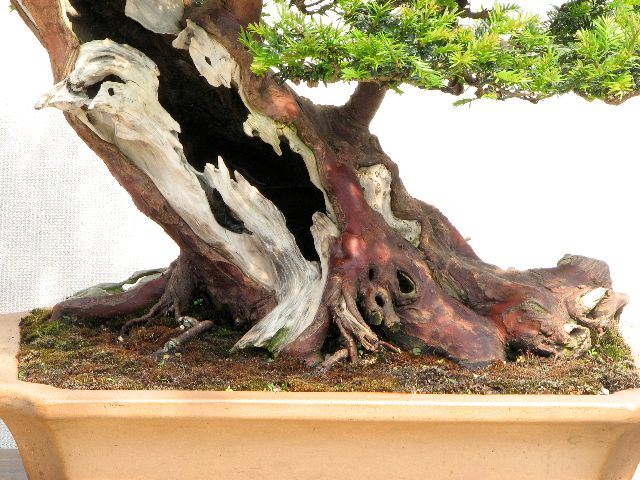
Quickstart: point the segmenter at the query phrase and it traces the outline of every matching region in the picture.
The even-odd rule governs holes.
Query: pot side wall
[[[118,391],[73,391],[17,381],[16,351],[18,315],[0,317],[0,406],[0,415],[13,433],[31,479],[203,479],[333,479],[337,478],[467,479],[630,479],[640,459],[640,391],[627,391],[608,396],[586,397],[560,396],[486,396],[382,394],[310,394],[255,392]]]
[[[626,428],[592,424],[590,430],[579,424],[556,426],[540,424],[410,424],[402,422],[373,422],[210,420],[161,418],[150,420],[84,418],[44,421],[15,416],[8,421],[14,432],[30,478],[98,480],[120,478],[166,479],[171,478],[271,479],[400,478],[409,480],[426,478],[545,479],[584,480],[594,478],[632,478],[633,468],[626,474],[599,476],[614,446],[622,437]],[[614,473],[625,459],[621,458],[610,473]]]

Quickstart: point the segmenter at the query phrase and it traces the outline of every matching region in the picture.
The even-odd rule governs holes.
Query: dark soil
[[[19,357],[19,378],[25,381],[41,383],[69,389],[161,389],[304,391],[367,391],[390,392],[494,394],[599,394],[640,387],[640,376],[633,364],[629,350],[618,333],[612,330],[597,340],[588,354],[580,358],[558,361],[514,353],[514,361],[495,364],[480,370],[465,369],[445,359],[404,352],[400,354],[388,352],[364,354],[357,365],[339,364],[326,373],[310,370],[297,361],[289,358],[272,359],[266,351],[253,351],[230,354],[229,350],[243,333],[226,326],[218,326],[185,346],[183,351],[158,363],[149,356],[176,334],[175,320],[167,318],[154,325],[136,329],[124,345],[115,344],[117,333],[125,318],[99,324],[80,323],[67,319],[51,322],[48,310],[35,310],[21,322],[22,342]]]

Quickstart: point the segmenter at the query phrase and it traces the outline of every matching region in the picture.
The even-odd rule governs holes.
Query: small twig
[[[338,351],[331,355],[319,366],[318,370],[322,371],[326,371],[330,369],[334,365],[341,360],[349,358],[350,355],[348,349],[345,348]]]
[[[305,14],[322,14],[329,10],[332,6],[334,2],[333,0],[329,0],[327,4],[322,6],[318,6],[328,0],[318,0],[308,2],[304,0],[291,0],[291,4],[295,6],[299,11]],[[314,7],[319,7],[314,10],[311,9]]]
[[[163,347],[163,348],[155,352],[152,356],[157,360],[161,360],[167,355],[172,355],[183,345],[213,327],[214,323],[210,320],[198,321],[197,319],[190,317],[181,317],[183,324],[188,323],[192,327],[184,327],[189,329],[180,335],[167,341]]]
[[[390,351],[398,354],[402,352],[402,350],[398,347],[390,343],[383,341],[379,341],[379,346],[383,347],[389,350]]]

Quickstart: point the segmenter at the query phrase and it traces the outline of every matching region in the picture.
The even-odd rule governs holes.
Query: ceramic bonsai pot
[[[160,391],[93,391],[67,390],[18,381],[16,355],[18,350],[20,314],[0,316],[0,415],[13,433],[30,479],[224,479],[413,479],[576,479],[630,479],[640,461],[640,390],[629,390],[606,396],[506,396],[325,393]]]

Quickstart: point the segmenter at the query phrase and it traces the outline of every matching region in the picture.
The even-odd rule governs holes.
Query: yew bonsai
[[[120,337],[123,342],[130,330],[171,312],[187,331],[168,343],[163,351],[170,350],[211,327],[215,318],[198,322],[183,315],[201,294],[248,330],[234,348],[261,347],[327,367],[342,359],[357,360],[358,350],[401,349],[444,355],[467,366],[481,365],[504,358],[506,349],[513,347],[545,356],[574,357],[589,349],[592,337],[615,324],[628,298],[613,291],[606,263],[575,255],[564,256],[555,267],[522,271],[504,270],[482,261],[441,211],[408,195],[396,168],[368,127],[387,91],[407,84],[460,96],[459,104],[482,98],[518,98],[532,102],[568,92],[617,104],[640,92],[640,8],[635,0],[572,0],[557,8],[544,20],[507,5],[474,11],[465,0],[281,0],[277,17],[264,16],[260,0],[64,0],[11,0],[14,6],[48,51],[57,85],[38,104],[63,109],[70,124],[102,159],[142,212],[157,222],[180,247],[180,257],[165,271],[147,276],[126,292],[117,285],[93,289],[55,305],[52,317],[107,318],[149,311],[124,323]],[[340,107],[317,105],[297,95],[285,80],[310,83],[345,81],[359,82],[348,102]]]

